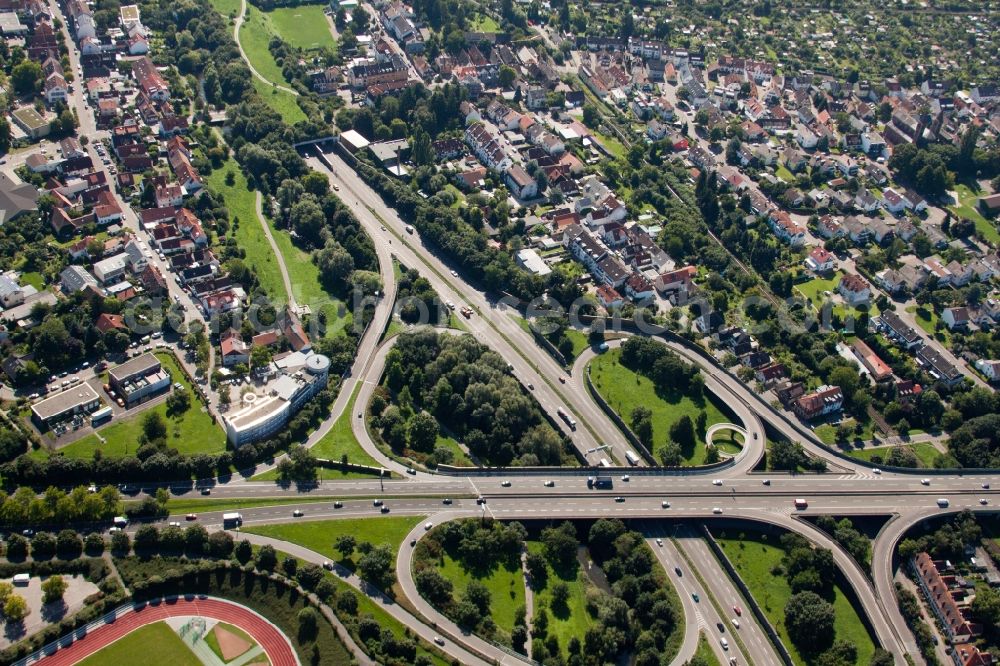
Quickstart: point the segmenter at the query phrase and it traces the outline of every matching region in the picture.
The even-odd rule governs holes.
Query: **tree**
[[[219,530],[209,535],[208,540],[208,550],[211,555],[218,558],[227,558],[233,553],[234,547],[234,541],[231,535],[227,532]]]
[[[551,607],[555,613],[565,612],[567,609],[567,604],[570,594],[568,586],[565,582],[559,581],[552,588],[551,592],[552,596],[551,603]]]
[[[652,413],[650,409],[641,405],[633,409],[631,415],[631,427],[636,436],[644,445],[649,446],[652,442],[653,435],[652,424]]]
[[[666,443],[659,451],[661,463],[665,466],[680,466],[683,462],[683,453],[679,445],[672,441]]]
[[[792,596],[785,607],[785,623],[789,636],[798,648],[804,652],[814,654],[822,652],[832,644],[834,635],[834,607],[814,592],[804,591]]]
[[[277,564],[277,556],[276,551],[272,545],[263,545],[258,552],[255,563],[256,568],[263,571],[273,571]],[[287,559],[294,561],[294,558]]]
[[[692,447],[695,443],[695,433],[694,424],[689,415],[685,414],[675,421],[671,426],[669,430],[670,440],[676,443],[683,449]]]
[[[308,606],[301,609],[297,615],[298,623],[298,637],[300,642],[309,642],[315,639],[318,629],[318,617],[316,611],[311,607]]]
[[[43,603],[47,604],[58,601],[62,601],[63,597],[68,585],[62,577],[58,575],[53,575],[43,581],[41,587],[43,594]]]
[[[249,562],[253,555],[252,546],[245,538],[236,544],[234,553],[237,560],[242,564]]]
[[[32,60],[24,60],[11,70],[11,82],[13,83],[15,92],[19,95],[26,95],[36,93],[40,91],[45,77],[40,64]]]
[[[995,627],[1000,626],[1000,593],[988,587],[982,587],[977,590],[976,596],[972,603],[971,608],[974,617],[978,620],[985,626],[990,626]]]
[[[525,561],[527,570],[531,580],[531,587],[536,590],[541,590],[546,587],[548,572],[548,568],[545,559],[541,554],[535,553],[528,553]]]
[[[161,414],[156,411],[148,411],[142,420],[142,436],[146,443],[150,443],[165,439],[168,431],[166,422]]]
[[[344,559],[350,558],[355,550],[357,544],[356,539],[353,535],[346,534],[338,536],[334,543],[334,546],[337,551],[341,553]]]
[[[507,65],[501,65],[498,74],[499,82],[502,88],[509,89],[513,84],[516,78],[516,74],[515,70]]]
[[[426,412],[420,412],[411,419],[409,426],[409,444],[411,448],[417,451],[426,452],[432,451],[437,438],[439,427],[436,419]]]
[[[395,581],[395,573],[394,568],[395,556],[387,544],[381,544],[362,556],[358,562],[358,572],[361,577],[381,589],[388,589]]]
[[[583,105],[583,123],[588,127],[594,129],[600,124],[600,117],[596,107],[589,103]]]
[[[30,612],[27,603],[24,598],[16,594],[11,594],[4,603],[3,610],[4,615],[9,623],[20,623]]]
[[[314,590],[323,578],[323,571],[318,565],[312,564],[306,564],[296,573],[296,580],[305,590],[310,591]]]
[[[131,547],[131,540],[129,534],[123,531],[118,531],[112,534],[110,544],[110,549],[112,553],[120,556],[129,554]]]
[[[453,583],[442,576],[436,568],[432,567],[428,567],[417,572],[413,579],[420,594],[433,604],[437,606],[444,606],[450,603],[452,599]]]
[[[12,584],[7,582],[0,581],[0,607],[1,609],[7,600],[13,593],[14,589]]]

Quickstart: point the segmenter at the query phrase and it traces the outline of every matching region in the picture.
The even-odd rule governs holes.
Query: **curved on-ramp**
[[[89,632],[83,637],[45,657],[38,662],[43,666],[71,666],[142,627],[173,617],[194,616],[218,620],[237,626],[251,636],[263,649],[272,666],[300,666],[299,659],[288,638],[265,618],[246,607],[229,601],[210,597],[163,599],[137,606],[115,620]]]

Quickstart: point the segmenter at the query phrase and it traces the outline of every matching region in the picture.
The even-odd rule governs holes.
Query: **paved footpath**
[[[260,615],[241,605],[214,598],[161,600],[153,605],[139,607],[90,632],[84,637],[44,658],[39,663],[43,666],[72,666],[137,629],[143,626],[178,616],[195,616],[216,619],[239,627],[246,632],[263,648],[272,666],[300,666],[297,656],[288,639],[273,625]]]

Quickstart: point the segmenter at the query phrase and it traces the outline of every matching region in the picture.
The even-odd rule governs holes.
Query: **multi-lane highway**
[[[703,371],[708,389],[730,406],[749,437],[744,451],[728,467],[710,472],[647,473],[641,469],[617,470],[612,490],[587,490],[585,470],[557,469],[537,475],[514,469],[456,476],[420,474],[389,480],[327,482],[306,490],[256,482],[233,482],[215,485],[211,498],[232,500],[301,497],[340,499],[344,507],[316,501],[241,509],[246,525],[379,515],[370,499],[384,497],[392,515],[427,515],[435,522],[485,514],[501,519],[623,518],[641,520],[650,539],[664,540],[653,548],[665,566],[687,554],[708,584],[700,603],[683,603],[688,632],[682,653],[690,655],[700,627],[724,661],[733,656],[740,663],[777,664],[777,658],[763,631],[745,611],[737,630],[724,610],[738,604],[740,597],[700,540],[683,531],[675,542],[657,534],[666,520],[744,519],[771,524],[802,533],[821,547],[829,548],[871,621],[878,642],[902,663],[906,653],[919,660],[913,639],[897,610],[892,585],[894,544],[908,527],[927,517],[961,510],[994,511],[1000,496],[983,485],[1000,483],[1000,475],[934,475],[926,486],[917,474],[875,473],[869,465],[836,459],[834,472],[824,475],[771,474],[768,486],[763,475],[751,472],[765,450],[764,424],[805,447],[813,455],[831,458],[808,429],[780,415],[727,371],[679,343],[663,342]],[[496,307],[486,294],[464,282],[446,263],[405,230],[404,221],[336,155],[328,155],[332,171],[312,156],[308,163],[335,183],[344,200],[376,243],[386,295],[377,305],[375,322],[362,339],[357,360],[328,419],[308,440],[318,442],[345,409],[357,382],[362,382],[354,411],[360,414],[381,374],[390,343],[377,343],[396,293],[390,258],[394,256],[426,277],[443,300],[471,306],[476,314],[467,323],[475,337],[504,356],[544,409],[552,415],[559,406],[569,410],[580,424],[574,432],[558,419],[553,419],[592,465],[603,455],[592,450],[607,443],[618,461],[623,463],[628,441],[590,397],[583,382],[584,369],[594,352],[585,351],[569,374],[554,361],[516,321],[517,313]],[[875,542],[872,578],[837,543],[801,517],[820,514],[889,516],[893,517]],[[467,664],[482,659],[514,663],[517,658],[472,636],[462,634],[419,598],[409,581],[408,541],[399,553],[400,583],[423,617],[439,624],[449,654]],[[361,445],[386,468],[402,472],[403,466],[383,455],[369,439],[362,420],[350,415]],[[683,564],[684,577],[669,576],[684,597],[696,583]],[[404,622],[425,638],[433,638],[434,630],[410,615]],[[199,519],[209,526],[221,525],[221,512],[203,512]],[[729,649],[724,651],[718,638],[739,630],[741,641],[729,640]],[[797,512],[792,502],[799,497],[809,500],[809,509]],[[947,508],[938,507],[938,499],[948,499]],[[487,503],[478,506],[473,498],[482,496]],[[717,600],[723,612],[707,601]],[[295,508],[305,515],[293,519]],[[424,532],[417,527],[413,539]]]

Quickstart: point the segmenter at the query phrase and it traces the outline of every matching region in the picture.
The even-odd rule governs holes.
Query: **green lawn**
[[[933,468],[935,459],[942,454],[931,444],[924,442],[907,445],[915,454],[922,468]],[[846,454],[854,458],[871,462],[873,456],[878,455],[884,459],[894,447],[890,446],[883,446],[860,449],[853,449],[845,451]]]
[[[789,638],[784,622],[784,607],[792,595],[786,576],[774,576],[771,571],[780,564],[784,552],[778,545],[778,536],[769,536],[764,540],[762,535],[748,532],[737,537],[717,535],[716,539],[775,629],[797,665],[803,665],[811,663],[803,658]],[[856,611],[839,587],[834,586],[835,638],[853,644],[857,650],[857,665],[868,664],[874,652],[875,646]]]
[[[425,516],[387,517],[380,516],[369,518],[326,520],[248,527],[244,531],[290,542],[310,549],[340,563],[353,571],[355,564],[353,560],[344,558],[332,545],[340,535],[353,535],[358,542],[367,541],[375,545],[388,544],[394,552],[398,550],[409,531],[424,520]]]
[[[270,220],[265,220],[271,227],[271,231],[288,273],[295,302],[300,305],[308,305],[313,313],[325,312],[327,325],[323,337],[333,337],[340,334],[351,325],[353,318],[351,313],[344,303],[325,290],[320,281],[319,267],[312,261],[312,253],[295,246],[290,235],[284,231],[276,229]]]
[[[566,359],[570,362],[590,347],[587,335],[577,330],[568,328],[566,331],[567,336],[573,344],[573,349],[572,353],[573,359]]]
[[[464,466],[475,467],[475,465],[462,448],[457,440],[451,437],[439,433],[435,444],[435,448],[442,447],[451,450],[454,455],[453,461],[450,464],[457,466]]]
[[[325,4],[304,4],[294,7],[278,7],[267,12],[266,16],[274,30],[281,38],[292,46],[304,49],[310,49],[322,47],[335,48],[335,43],[324,10]]]
[[[210,3],[215,10],[224,16],[235,16],[239,13],[241,4],[239,0],[210,0]]]
[[[547,564],[548,576],[546,589],[534,591],[534,610],[536,614],[543,604],[549,616],[548,631],[549,635],[558,637],[562,652],[566,653],[568,642],[574,636],[579,638],[585,635],[587,630],[596,620],[589,615],[586,608],[586,584],[583,571],[576,570],[576,578],[563,578]],[[570,592],[567,604],[567,610],[557,614],[551,607],[551,589],[556,582],[565,582]],[[526,546],[530,553],[542,554],[544,548],[542,543],[537,541],[527,541]]]
[[[837,285],[842,274],[842,271],[838,271],[828,278],[821,278],[817,277],[801,284],[796,285],[795,288],[803,297],[808,299],[817,308],[826,298],[822,292],[827,291],[836,292]]]
[[[34,286],[38,291],[42,291],[45,287],[45,280],[42,274],[37,272],[26,272],[21,275],[20,280],[22,284]]]
[[[914,314],[917,325],[926,333],[949,347],[951,346],[951,337],[949,332],[946,327],[938,331],[937,326],[939,318],[932,306],[910,306],[906,308],[907,312]]]
[[[345,455],[350,463],[380,467],[379,463],[364,450],[353,433],[351,420],[355,411],[356,400],[361,384],[357,383],[346,407],[341,415],[330,429],[311,450],[313,454],[320,458],[338,461]]]
[[[378,478],[376,474],[370,474],[362,472],[348,471],[344,471],[337,469],[317,467],[317,481],[333,481],[357,479],[369,479]],[[276,481],[280,478],[276,467],[252,476],[252,480],[257,481]],[[391,478],[388,474],[385,478]]]
[[[699,636],[698,647],[696,653],[696,659],[700,659],[702,663],[708,666],[721,666],[704,633],[699,632]]]
[[[442,554],[442,563],[438,568],[439,572],[453,584],[453,598],[459,599],[463,598],[466,589],[471,581],[478,580],[488,588],[491,594],[491,602],[490,606],[491,616],[498,627],[508,634],[512,631],[517,608],[525,605],[525,585],[522,570],[519,565],[511,571],[501,564],[484,575],[467,571],[460,563],[455,561],[448,554]]]
[[[779,165],[777,168],[775,173],[777,177],[789,183],[794,183],[796,179],[794,175],[783,165]]]
[[[477,14],[470,22],[469,30],[480,32],[500,32],[500,26],[495,19],[489,16],[481,14]]]
[[[239,33],[239,40],[247,57],[255,70],[272,83],[285,84],[285,80],[281,68],[269,51],[269,41],[276,33],[269,20],[260,10],[248,3],[246,16]]]
[[[286,91],[278,89],[254,77],[253,84],[257,92],[265,102],[281,115],[283,120],[290,125],[306,120],[306,116],[297,103],[296,96]]]
[[[995,224],[982,216],[978,209],[977,202],[982,193],[978,195],[972,192],[969,187],[963,184],[959,184],[954,188],[959,198],[959,204],[950,208],[957,215],[973,220],[976,228],[980,235],[995,246],[1000,245],[1000,235]]]
[[[229,213],[231,225],[235,228],[229,232],[234,235],[238,245],[246,252],[246,262],[253,268],[262,288],[272,303],[285,303],[284,289],[278,264],[256,215],[255,194],[248,189],[247,181],[236,162],[230,157],[220,168],[216,169],[207,177],[208,187],[211,191],[222,196]],[[226,184],[226,175],[232,173],[234,178],[232,187]]]
[[[233,658],[231,661],[237,661],[239,657],[253,649],[257,644],[251,636],[238,627],[224,622],[220,622],[215,626],[219,626],[223,629],[245,640],[249,643],[247,650]],[[227,663],[224,659],[214,629],[207,632],[204,639],[206,643],[212,651],[223,663]]]
[[[829,446],[834,446],[836,443],[836,426],[832,424],[820,424],[813,429],[815,433],[823,443]],[[851,436],[866,441],[873,439],[875,428],[874,423],[870,418],[863,423],[863,429],[861,435],[855,435]]]
[[[613,349],[596,357],[590,364],[591,377],[594,385],[615,411],[628,423],[635,407],[644,406],[650,409],[653,415],[653,442],[660,444],[667,441],[670,426],[684,414],[696,420],[699,411],[705,409],[708,425],[730,421],[708,395],[698,404],[688,396],[671,396],[671,402],[658,395],[652,381],[646,377],[638,374],[620,364],[621,349]],[[698,432],[695,447],[683,450],[685,465],[700,465],[705,457],[704,432]]]
[[[626,152],[626,148],[620,141],[613,137],[595,130],[592,134],[604,148],[616,159],[624,159]]]
[[[135,664],[149,662],[151,646],[155,646],[155,662],[175,666],[201,666],[201,661],[172,629],[164,622],[158,622],[140,628],[83,660],[77,666],[118,666],[122,664]]]
[[[92,457],[95,450],[100,449],[105,457],[120,457],[137,453],[138,439],[142,431],[142,419],[149,410],[160,413],[167,422],[167,445],[177,449],[181,454],[188,455],[200,453],[218,453],[224,450],[226,441],[224,432],[214,424],[197,399],[192,398],[191,407],[178,418],[167,417],[167,405],[163,402],[151,408],[121,420],[115,420],[97,431],[107,442],[102,443],[96,434],[88,435],[58,450],[68,457],[88,459]],[[174,382],[179,382],[192,392],[191,386],[172,354],[168,352],[155,353]],[[47,452],[45,448],[32,451],[32,457],[46,458]]]

